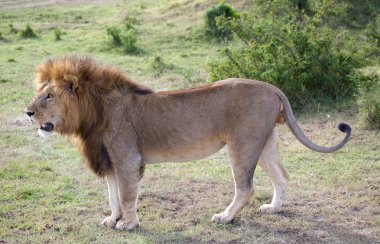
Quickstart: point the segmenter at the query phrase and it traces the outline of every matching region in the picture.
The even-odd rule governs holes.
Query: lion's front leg
[[[117,225],[116,224],[121,217],[122,213],[121,212],[119,197],[118,186],[117,182],[116,177],[113,172],[106,176],[109,194],[109,203],[112,212],[110,216],[106,217],[102,222],[102,225],[113,228]]]
[[[138,167],[136,170],[126,169],[117,172],[117,180],[119,188],[119,198],[121,213],[121,218],[116,225],[116,229],[121,230],[131,230],[138,226],[139,226],[139,220],[137,214],[137,203],[139,188],[140,172]]]
[[[112,170],[114,174],[117,188],[117,195],[112,199],[118,199],[118,205],[115,201],[115,206],[119,206],[120,212],[116,211],[114,217],[112,214],[110,221],[113,225],[113,221],[120,217],[115,226],[116,229],[121,230],[129,230],[133,229],[139,225],[139,221],[137,215],[137,203],[139,188],[139,182],[142,176],[142,170],[143,168],[142,159],[137,146],[137,136],[133,126],[123,117],[122,118],[114,117],[112,121],[110,133],[106,135],[104,142],[112,163]],[[122,116],[123,114],[123,106],[117,106],[112,108],[115,110],[115,114]]]

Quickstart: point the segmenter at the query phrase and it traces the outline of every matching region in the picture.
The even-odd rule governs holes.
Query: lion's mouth
[[[41,125],[40,129],[44,131],[49,132],[53,131],[54,127],[55,126],[51,123],[45,123]]]

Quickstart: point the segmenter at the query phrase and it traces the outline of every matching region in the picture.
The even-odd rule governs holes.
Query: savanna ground
[[[207,82],[209,61],[217,57],[217,51],[226,44],[210,43],[201,38],[202,18],[204,11],[216,2],[203,0],[189,1],[181,0],[161,1],[60,1],[57,5],[47,1],[0,1],[0,31],[3,37],[0,44],[0,242],[84,242],[114,243],[125,242],[189,242],[302,243],[306,242],[345,243],[378,243],[380,239],[380,141],[378,132],[361,130],[357,124],[357,112],[354,104],[337,106],[341,109],[316,108],[312,111],[298,115],[302,126],[311,138],[321,144],[334,144],[343,137],[335,127],[340,120],[348,121],[353,127],[352,138],[345,148],[336,153],[326,155],[313,152],[302,146],[284,126],[280,127],[281,149],[283,161],[291,176],[285,205],[281,213],[273,215],[261,214],[258,209],[261,204],[270,202],[272,195],[272,187],[268,177],[258,168],[255,173],[254,182],[255,194],[233,224],[225,225],[211,223],[211,216],[225,208],[233,198],[233,181],[227,156],[224,150],[208,158],[194,162],[177,164],[148,165],[142,184],[139,205],[140,227],[132,232],[124,232],[103,228],[99,223],[109,212],[107,187],[104,180],[97,178],[86,169],[78,152],[66,139],[56,136],[46,140],[40,138],[37,133],[37,126],[29,123],[23,111],[34,92],[33,78],[36,66],[48,57],[66,53],[87,53],[104,62],[115,65],[137,80],[158,90],[163,90],[188,87]],[[119,24],[130,17],[137,20],[140,54],[126,55],[108,47],[105,26]],[[17,30],[24,29],[29,22],[38,36],[34,39],[23,39],[10,31],[9,23]],[[251,2],[236,0],[230,2],[238,9],[245,9]],[[158,56],[165,64],[158,74],[152,63]],[[62,41],[55,41],[53,32],[58,27],[62,32]]]

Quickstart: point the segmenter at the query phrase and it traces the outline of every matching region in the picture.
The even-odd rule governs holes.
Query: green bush
[[[355,81],[352,77],[356,68],[364,63],[357,51],[353,40],[349,36],[335,34],[328,27],[321,27],[320,22],[321,11],[316,13],[314,17],[310,17],[305,13],[294,12],[294,6],[287,0],[279,0],[277,1],[268,1],[272,9],[268,12],[269,18],[258,18],[244,13],[239,19],[231,20],[224,20],[221,24],[228,26],[243,43],[240,47],[233,47],[225,49],[222,53],[222,58],[211,63],[211,71],[210,75],[212,80],[218,80],[230,77],[238,77],[254,79],[270,82],[283,90],[297,109],[313,100],[321,101],[327,98],[334,100],[338,98],[345,97],[352,95],[356,87]]]
[[[375,129],[380,130],[380,81],[379,77],[375,75],[369,76],[361,76],[357,78],[359,84],[358,97],[357,101],[358,103],[360,124],[366,129]]]
[[[27,38],[37,38],[37,36],[34,31],[29,24],[27,24],[25,29],[20,32],[21,37],[26,39]]]
[[[60,41],[61,40],[61,36],[62,32],[60,29],[55,29],[54,32],[55,41]]]
[[[226,26],[218,26],[217,19],[221,17],[231,19],[235,19],[239,17],[236,11],[228,4],[224,3],[220,3],[220,4],[214,6],[206,12],[205,16],[206,28],[206,35],[209,37],[219,40],[230,40],[232,37],[232,33],[230,29]]]
[[[136,45],[138,39],[137,36],[136,31],[133,29],[129,29],[121,36],[122,38],[122,43],[123,51],[126,53],[136,53],[138,49],[138,48]]]
[[[111,37],[111,45],[118,47],[122,45],[121,36],[121,29],[116,26],[110,26],[106,28],[107,35],[110,37]]]
[[[120,48],[126,53],[136,53],[139,49],[136,44],[138,40],[137,33],[137,32],[134,26],[128,22],[126,22],[124,28],[122,29],[117,26],[113,26],[107,27],[106,32],[107,30],[107,34],[110,38],[110,42],[111,46]]]

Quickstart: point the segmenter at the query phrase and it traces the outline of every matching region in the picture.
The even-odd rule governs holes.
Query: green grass
[[[210,221],[212,215],[224,209],[233,198],[233,180],[226,152],[222,151],[208,158],[191,163],[148,165],[142,184],[139,205],[140,227],[132,232],[121,232],[104,228],[100,224],[101,220],[110,213],[106,183],[92,174],[85,166],[75,147],[66,139],[58,136],[44,140],[37,135],[37,125],[29,123],[23,110],[34,94],[33,80],[36,66],[48,57],[69,53],[87,53],[106,63],[112,64],[123,70],[135,79],[158,90],[164,90],[187,87],[208,82],[208,62],[218,57],[217,51],[224,47],[225,43],[209,43],[202,36],[203,13],[212,3],[206,0],[142,1],[138,0],[104,5],[86,5],[48,6],[36,8],[0,9],[0,31],[5,40],[0,42],[0,242],[24,242],[115,243],[126,242],[135,243],[158,242],[217,242],[272,243],[285,242],[370,243],[380,240],[380,224],[379,219],[380,151],[379,132],[362,131],[357,127],[356,110],[339,105],[331,106],[343,112],[317,107],[314,111],[303,115],[300,120],[303,127],[319,143],[334,144],[341,135],[335,128],[337,121],[348,120],[354,127],[353,137],[347,146],[338,153],[323,155],[309,151],[299,144],[285,127],[280,127],[282,158],[291,175],[284,212],[274,215],[262,215],[258,210],[261,204],[269,202],[272,196],[272,188],[269,178],[258,168],[254,180],[255,194],[233,224],[227,225],[214,224]],[[144,52],[130,56],[107,47],[106,25],[120,25],[127,17],[137,19],[138,45]],[[39,38],[25,40],[10,30],[9,23],[17,30],[23,29],[29,22]],[[247,1],[234,1],[234,7],[241,10],[247,6]],[[53,33],[58,27],[62,32],[62,40],[56,42]],[[156,68],[152,63],[159,56],[161,61]]]

